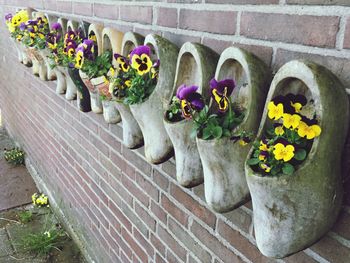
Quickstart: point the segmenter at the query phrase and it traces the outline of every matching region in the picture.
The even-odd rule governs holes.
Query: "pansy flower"
[[[283,124],[279,123],[275,123],[274,126],[274,133],[279,136],[282,136],[285,132],[283,126]]]
[[[246,146],[249,142],[250,144],[251,140],[249,136],[243,136],[245,137],[241,137],[239,141],[239,144],[242,146]]]
[[[62,27],[60,23],[57,22],[52,24],[51,29],[55,31],[58,31],[62,29]]]
[[[266,160],[269,154],[268,151],[261,151],[258,156],[258,158],[261,162],[262,161]]]
[[[269,173],[271,170],[271,166],[267,165],[269,164],[264,163],[260,163],[260,165],[259,165],[261,169],[265,171],[267,173]]]
[[[259,150],[262,151],[269,151],[268,139],[267,141],[267,139],[263,139],[260,141]]]
[[[197,94],[198,87],[196,86],[187,86],[183,84],[179,87],[177,91],[176,96],[180,101],[183,117],[187,119],[191,118],[191,114],[193,110],[198,111],[202,110],[203,109],[205,105],[202,97],[198,92]]]
[[[127,58],[121,55],[116,53],[115,55],[114,53],[114,57],[118,65],[119,69],[120,70],[124,72],[128,72],[130,67],[129,64],[129,62]]]
[[[75,53],[75,51],[76,47],[77,47],[75,42],[73,41],[72,41],[66,46],[65,50],[68,56],[68,57],[72,57]]]
[[[306,105],[307,101],[306,97],[303,95],[299,94],[295,95],[290,93],[286,95],[287,99],[290,101],[290,105],[292,106],[296,113],[299,113],[301,111],[302,107]]]
[[[278,120],[283,117],[284,112],[284,108],[283,103],[274,104],[276,103],[272,101],[271,100],[268,104],[268,117],[271,119]]]
[[[225,112],[228,110],[229,106],[229,97],[232,93],[235,86],[235,84],[234,80],[230,79],[226,79],[221,81],[218,81],[213,78],[210,82],[210,89],[211,95],[216,103],[217,103],[220,112]]]
[[[285,145],[281,143],[278,143],[274,145],[274,148],[273,153],[276,160],[282,160],[285,162],[287,162],[291,160],[294,156],[295,147],[294,146],[289,144],[287,145]]]
[[[293,114],[285,113],[283,115],[283,126],[289,129],[293,129],[293,130],[297,128],[298,127],[301,120],[301,116],[297,114]]]
[[[141,46],[137,47],[130,53],[131,62],[131,66],[136,70],[139,75],[143,75],[149,72],[150,71],[153,64],[150,57],[150,49],[151,48],[146,45]]]
[[[298,129],[298,135],[303,138],[305,137],[309,140],[313,139],[321,134],[321,127],[318,125],[316,120],[314,119],[309,119],[305,117],[302,117],[302,119],[300,122]]]
[[[11,21],[11,25],[14,27],[15,27],[19,26],[22,22],[25,22],[29,20],[28,12],[26,10],[22,10],[18,12],[12,17]]]

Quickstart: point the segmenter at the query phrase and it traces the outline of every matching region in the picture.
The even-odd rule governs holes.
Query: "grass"
[[[25,223],[24,224],[29,222],[33,220],[33,213],[30,211],[22,211],[18,213],[18,217],[21,223]]]
[[[29,233],[25,234],[18,243],[20,251],[27,252],[34,254],[42,256],[43,255],[48,255],[53,249],[60,250],[60,249],[66,240],[67,235],[63,229],[61,229],[59,225],[52,222],[48,222],[48,214],[46,218],[46,222],[39,231]]]

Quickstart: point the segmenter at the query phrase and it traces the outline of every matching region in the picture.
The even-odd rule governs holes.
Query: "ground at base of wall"
[[[85,263],[84,259],[80,252],[78,247],[74,243],[72,239],[65,233],[57,247],[53,248],[47,255],[40,255],[30,252],[23,247],[23,238],[31,233],[36,234],[47,231],[45,229],[54,226],[60,228],[60,226],[54,215],[49,208],[35,208],[31,206],[15,208],[0,213],[0,263],[12,263],[16,262],[25,263]],[[29,211],[32,215],[30,222],[22,222],[24,217],[20,215],[25,211]]]

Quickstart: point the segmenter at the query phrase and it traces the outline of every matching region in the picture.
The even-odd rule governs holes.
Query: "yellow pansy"
[[[289,129],[292,128],[292,129],[296,129],[298,127],[301,120],[301,116],[297,114],[290,114],[286,113],[284,114],[283,115],[283,126],[284,126]]]
[[[83,51],[79,50],[76,54],[75,60],[76,64],[75,62],[75,68],[80,69],[82,66],[84,62],[84,60]]]
[[[150,58],[147,54],[141,54],[140,56],[136,54],[135,53],[132,57],[131,66],[136,70],[139,75],[143,75],[147,73],[151,70],[153,64]]]
[[[217,89],[212,89],[212,94],[214,99],[218,105],[219,107],[219,111],[224,112],[226,112],[229,106],[229,99],[227,97],[227,87],[225,87],[223,92],[222,95],[219,94]]]
[[[306,124],[307,123],[301,121],[298,128],[298,135],[301,137],[305,137],[305,135],[307,139],[312,139],[320,135],[321,134],[321,130],[320,126],[315,124],[310,126]]]
[[[268,145],[264,141],[260,141],[260,143],[259,150],[262,151],[268,151],[269,149]]]
[[[284,134],[284,129],[282,125],[280,126],[275,127],[274,131],[276,135],[280,136]]]
[[[277,143],[274,147],[274,149],[273,153],[275,157],[276,160],[284,160],[282,161],[287,162],[290,160],[294,157],[294,153],[295,149],[293,145],[289,145],[285,146],[281,143]]]
[[[283,116],[284,112],[284,108],[282,103],[280,103],[276,105],[272,101],[268,103],[268,117],[271,119],[277,120],[281,118]]]
[[[301,103],[297,102],[295,103],[291,102],[291,105],[294,109],[296,113],[299,113],[301,110],[303,106]]]

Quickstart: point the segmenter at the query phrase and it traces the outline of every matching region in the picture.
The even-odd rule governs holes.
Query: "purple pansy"
[[[226,95],[227,97],[231,95],[236,85],[233,79],[227,79],[219,81],[218,81],[214,78],[210,80],[210,88],[211,94],[213,89],[216,89],[218,94],[222,96],[224,93],[226,87]]]
[[[23,31],[26,29],[26,24],[23,22],[22,22],[19,27],[20,30]]]
[[[193,110],[197,111],[201,111],[204,108],[205,104],[202,97],[198,92],[197,94],[198,87],[196,86],[187,86],[183,84],[179,87],[177,91],[176,96],[181,102],[181,106],[182,112],[184,118],[191,118],[191,114]]]
[[[53,23],[51,27],[51,29],[57,31],[62,29],[62,27],[60,23],[56,22],[57,23]]]
[[[141,45],[143,46],[139,46],[133,49],[133,50],[130,54],[130,61],[132,58],[134,54],[135,56],[135,54],[139,56],[141,56],[141,54],[145,54],[149,56],[150,56],[150,51],[151,53],[150,47],[146,45]]]

